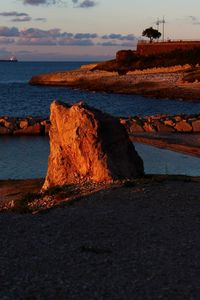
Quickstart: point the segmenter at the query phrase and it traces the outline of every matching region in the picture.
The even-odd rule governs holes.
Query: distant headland
[[[111,60],[85,66],[82,67],[78,70],[37,75],[32,77],[29,83],[32,85],[41,85],[68,86],[74,88],[84,89],[101,92],[129,94],[139,94],[150,97],[161,98],[178,99],[200,101],[199,93],[200,89],[200,41],[168,40],[157,41],[160,33],[152,28],[147,28],[142,34],[151,39],[138,41],[136,50],[121,50],[116,53],[116,57]]]

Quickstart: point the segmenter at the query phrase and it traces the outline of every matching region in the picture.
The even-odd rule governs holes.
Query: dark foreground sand
[[[46,213],[33,215],[29,214],[22,215],[10,213],[0,214],[0,236],[1,240],[0,255],[0,280],[1,284],[0,299],[78,299],[98,299],[117,299],[121,300],[134,299],[199,299],[200,273],[200,181],[198,177],[190,182],[176,178],[172,181],[149,179],[144,180],[134,186],[120,187],[101,191],[83,198],[67,206],[51,210]]]

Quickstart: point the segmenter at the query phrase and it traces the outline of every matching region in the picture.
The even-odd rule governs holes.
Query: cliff
[[[140,46],[146,48],[137,50],[139,51],[125,50],[121,50],[116,53],[116,57],[114,60],[102,63],[97,64],[92,70],[104,70],[108,71],[113,72],[113,71],[118,72],[119,75],[123,75],[130,71],[138,70],[144,70],[149,68],[162,67],[168,67],[177,65],[181,65],[190,64],[192,67],[200,63],[200,42],[199,47],[190,45],[191,47],[176,48],[175,46],[165,52],[159,49],[161,43],[153,43],[152,46],[156,49],[151,51],[151,44],[145,44]]]

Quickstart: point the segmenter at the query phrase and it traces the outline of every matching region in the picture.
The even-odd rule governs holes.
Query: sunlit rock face
[[[69,106],[63,103],[54,101],[51,105],[51,110],[50,119],[51,123],[50,132],[50,154],[48,164],[48,170],[43,189],[58,185],[63,185],[75,183],[82,183],[87,181],[94,182],[110,182],[119,179],[128,179],[143,175],[144,171],[143,166],[143,162],[135,150],[123,125],[121,125],[118,119],[100,111],[90,107],[81,102],[71,106]]]

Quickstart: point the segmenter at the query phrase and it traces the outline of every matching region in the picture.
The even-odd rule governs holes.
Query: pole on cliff
[[[158,32],[159,30],[159,26],[160,22],[159,17],[156,22],[157,28]]]
[[[162,33],[163,41],[164,43],[164,39],[165,29],[164,31],[165,27],[164,29],[165,24],[165,20],[163,15],[162,26],[163,24],[162,28],[163,26],[162,30],[163,28],[162,32],[163,31]]]

